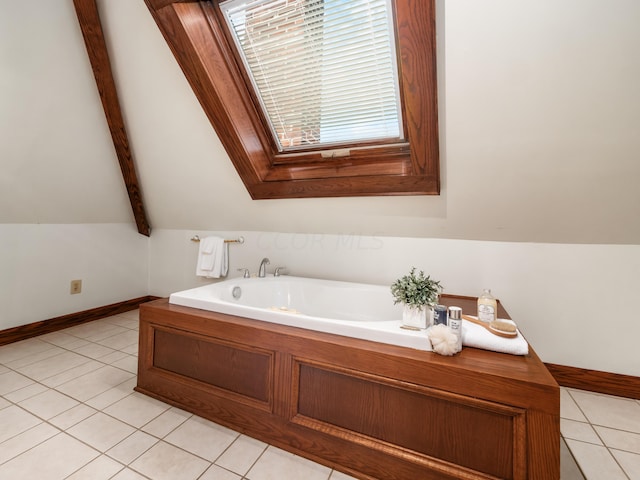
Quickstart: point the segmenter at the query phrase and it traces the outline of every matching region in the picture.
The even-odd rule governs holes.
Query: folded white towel
[[[213,236],[211,237],[206,237],[200,241],[196,271],[196,275],[208,278],[217,278],[224,276],[228,273],[228,247],[223,238]]]
[[[473,347],[502,353],[506,353],[516,355],[527,355],[529,350],[527,342],[518,330],[517,336],[512,338],[505,338],[493,334],[481,326],[465,320],[463,320],[462,331],[462,340],[463,346]],[[507,322],[514,324],[512,321],[504,319],[499,320]]]
[[[214,268],[214,264],[216,259],[216,255],[220,241],[220,237],[207,237],[202,239],[201,239],[199,248],[198,261],[198,269],[204,272],[210,272]]]
[[[222,256],[220,264],[220,275],[225,277],[228,273],[229,245],[229,244],[223,241],[222,252]]]

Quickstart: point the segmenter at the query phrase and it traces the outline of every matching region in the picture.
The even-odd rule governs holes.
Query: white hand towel
[[[228,270],[228,248],[223,238],[217,237],[206,237],[200,241],[197,265],[196,271],[196,275],[208,278],[218,278],[227,274]]]
[[[502,353],[506,353],[516,355],[527,355],[529,350],[527,342],[518,330],[517,336],[512,338],[506,338],[495,335],[488,331],[483,327],[463,319],[462,332],[462,340],[463,346],[473,347]],[[507,322],[514,324],[512,321],[504,319],[499,320]]]
[[[226,276],[228,272],[228,264],[229,252],[228,247],[229,249],[229,244],[223,241],[222,246],[222,253],[220,265],[220,276]]]
[[[214,266],[217,250],[220,239],[219,237],[207,237],[202,239],[201,239],[199,247],[198,262],[198,269],[206,272],[210,272]]]

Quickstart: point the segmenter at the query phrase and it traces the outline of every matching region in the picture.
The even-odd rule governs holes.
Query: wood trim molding
[[[160,298],[153,296],[144,296],[133,299],[87,310],[57,317],[11,328],[0,331],[0,346],[44,334],[49,333],[73,326],[136,309],[142,304]]]
[[[155,10],[158,10],[163,8],[171,4],[178,3],[195,3],[201,0],[148,0],[148,4],[152,6]]]
[[[634,399],[640,399],[640,377],[626,375],[586,369],[545,363],[546,367],[558,383],[561,386]]]
[[[150,228],[145,211],[143,200],[131,152],[113,75],[109,57],[96,3],[96,0],[74,0],[74,5],[101,100],[127,191],[139,234],[150,236]]]

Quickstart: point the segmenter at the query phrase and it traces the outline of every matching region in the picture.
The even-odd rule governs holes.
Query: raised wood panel
[[[432,458],[436,458],[452,464],[505,479],[520,478],[514,470],[514,463],[523,464],[526,442],[519,438],[518,433],[525,430],[524,410],[462,397],[380,378],[365,378],[355,372],[349,374],[301,362],[298,366],[299,380],[297,387],[297,415],[305,418],[294,417],[294,421],[330,434],[359,441],[357,434],[384,442],[380,447],[385,453],[402,457],[405,453],[403,449]]]
[[[254,348],[249,348],[224,342],[211,338],[203,338],[174,331],[157,328],[154,332],[153,366],[174,373],[199,381],[218,388],[269,404],[272,397],[273,373],[273,355],[267,352],[258,351]]]

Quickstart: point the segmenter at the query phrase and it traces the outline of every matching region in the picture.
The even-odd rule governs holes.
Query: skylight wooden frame
[[[365,144],[347,145],[350,155],[328,158],[319,151],[307,151],[279,154],[244,76],[217,5],[219,0],[198,1],[188,0],[145,0],[153,16],[252,198],[261,199],[343,196],[440,194],[435,45],[435,0],[393,0],[394,5],[405,135],[406,142],[377,145]]]

